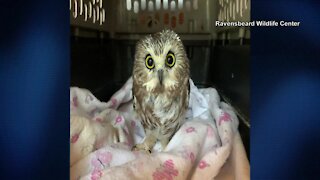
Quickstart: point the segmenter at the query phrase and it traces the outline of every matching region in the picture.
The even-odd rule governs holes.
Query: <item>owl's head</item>
[[[189,80],[189,61],[186,54],[183,44],[179,37],[174,31],[170,30],[164,30],[153,35],[149,35],[139,41],[136,46],[135,59],[133,71],[133,78],[141,84],[141,85],[146,87],[147,91],[152,91],[159,90],[161,91],[169,89],[175,89],[179,87],[185,81]]]

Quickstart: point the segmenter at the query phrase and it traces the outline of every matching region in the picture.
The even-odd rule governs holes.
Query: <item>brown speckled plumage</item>
[[[158,139],[159,139],[164,150],[170,139],[179,128],[183,122],[185,113],[188,107],[189,97],[189,62],[183,45],[178,35],[174,32],[170,30],[165,30],[152,35],[149,35],[139,41],[136,46],[135,58],[133,70],[133,86],[134,106],[135,110],[141,118],[146,134],[146,138],[141,144],[137,144],[134,148],[136,150],[143,150],[150,151]],[[174,66],[170,67],[165,63],[169,52],[174,54],[175,60]],[[149,54],[152,58],[155,65],[153,69],[148,69],[146,66],[146,56]],[[159,81],[159,70],[163,70],[163,79]]]

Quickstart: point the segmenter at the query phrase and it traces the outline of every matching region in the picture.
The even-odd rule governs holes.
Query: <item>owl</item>
[[[163,151],[172,137],[180,127],[184,121],[189,102],[189,62],[182,42],[178,35],[173,30],[164,30],[162,31],[145,37],[137,42],[133,67],[133,104],[135,111],[139,116],[146,135],[142,143],[134,145],[133,150],[142,150],[150,153],[157,141],[159,140]]]

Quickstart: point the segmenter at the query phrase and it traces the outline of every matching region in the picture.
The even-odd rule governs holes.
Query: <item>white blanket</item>
[[[169,180],[174,179],[212,179],[217,176],[220,170],[228,159],[235,141],[240,142],[241,161],[245,161],[241,168],[245,175],[240,177],[247,179],[249,175],[248,163],[244,153],[242,143],[238,131],[238,120],[231,106],[225,103],[221,102],[217,92],[214,88],[198,89],[190,79],[190,94],[189,109],[187,113],[186,121],[179,130],[173,137],[164,151],[160,152],[160,145],[158,141],[151,155],[143,152],[132,152],[131,149],[134,144],[141,142],[144,137],[144,131],[137,115],[134,113],[132,105],[132,79],[130,78],[120,90],[115,93],[107,103],[100,101],[92,95],[91,91],[74,87],[70,88],[70,109],[71,114],[70,123],[70,178],[73,179],[150,179],[156,180],[165,179]],[[236,173],[234,169],[231,173]],[[233,165],[237,163],[232,162]]]

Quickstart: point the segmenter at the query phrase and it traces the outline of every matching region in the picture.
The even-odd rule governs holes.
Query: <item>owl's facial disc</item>
[[[160,69],[157,71],[160,84],[161,85],[162,85],[163,77],[163,71],[164,70]]]

